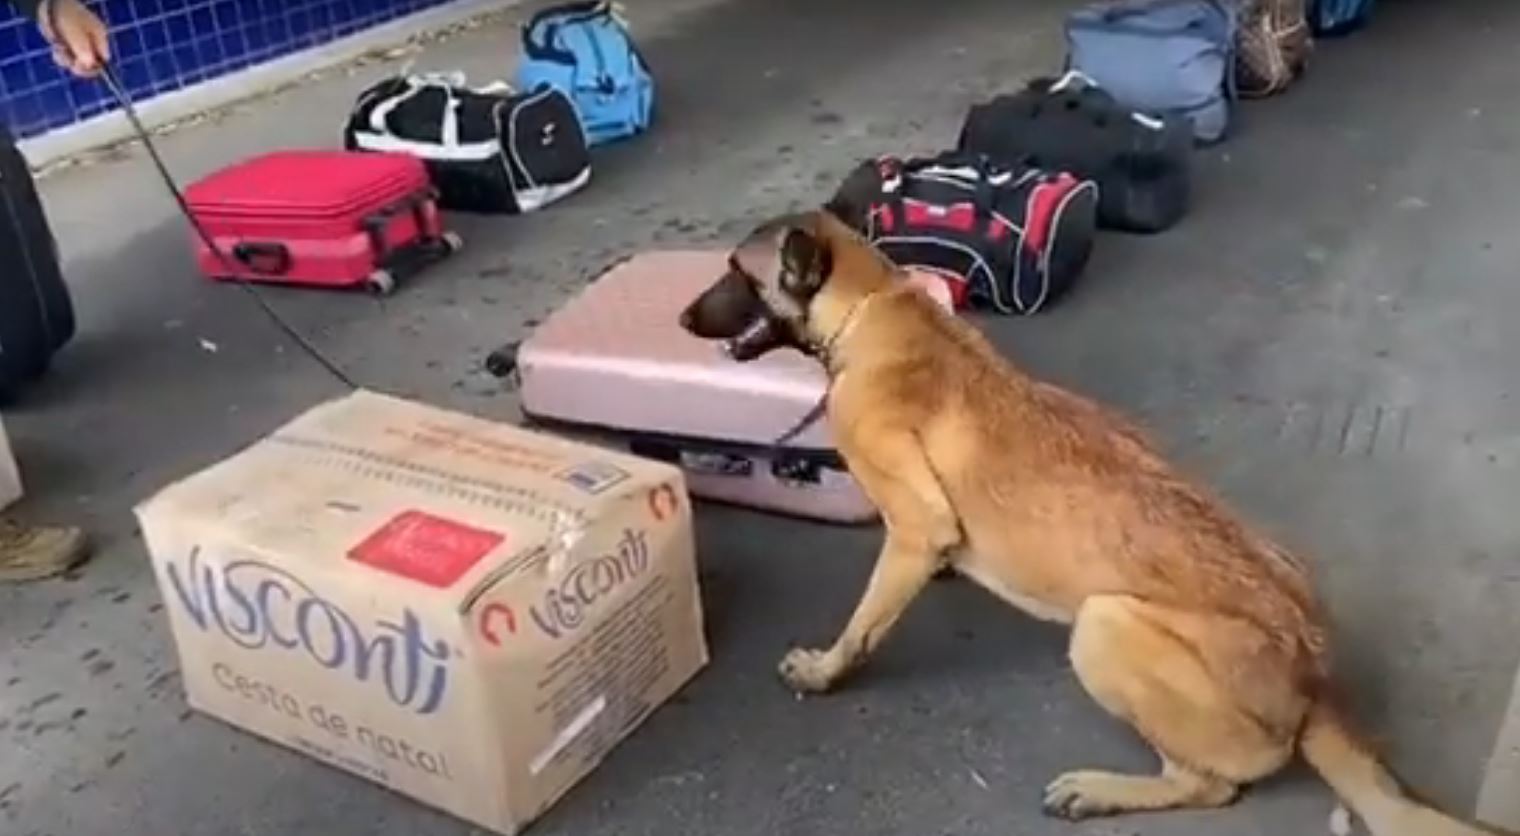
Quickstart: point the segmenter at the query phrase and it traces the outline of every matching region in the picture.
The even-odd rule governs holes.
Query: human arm
[[[45,38],[53,47],[55,62],[79,77],[92,77],[98,74],[110,57],[110,47],[107,27],[103,20],[79,0],[6,0],[23,14],[37,21]]]

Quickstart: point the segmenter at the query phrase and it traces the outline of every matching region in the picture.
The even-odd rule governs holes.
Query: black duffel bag
[[[850,173],[826,207],[860,232],[898,266],[923,269],[946,278],[956,308],[984,304],[1003,314],[1034,314],[1065,294],[1086,267],[1095,239],[1097,188],[1091,181],[1066,173],[1028,167],[1004,168],[982,156],[950,152],[933,157],[909,159],[885,156],[861,163]]]
[[[28,165],[6,129],[0,125],[0,404],[18,396],[25,385],[42,376],[50,366],[53,356],[75,337],[76,321],[72,297],[62,275],[56,240]]]
[[[1096,182],[1100,188],[1099,223],[1104,228],[1134,232],[1158,232],[1170,228],[1185,215],[1190,204],[1192,135],[1186,118],[1154,116],[1133,111],[1118,103],[1113,96],[1079,73],[1071,72],[1059,79],[1035,78],[1021,92],[999,96],[969,109],[956,147],[963,152],[985,154],[1004,166],[1026,165],[1068,171]]]
[[[547,86],[528,92],[515,92],[505,85],[470,89],[461,74],[392,76],[370,86],[359,97],[345,127],[345,147],[351,150],[407,153],[422,159],[439,194],[440,208],[483,213],[519,214],[536,211],[581,189],[590,179],[591,163],[586,139],[573,103],[564,93]]]

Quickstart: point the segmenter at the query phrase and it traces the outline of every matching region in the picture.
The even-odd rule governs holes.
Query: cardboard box
[[[0,511],[4,510],[22,498],[23,488],[18,465],[16,461],[2,420],[0,420]]]
[[[708,662],[697,583],[690,506],[682,476],[674,467],[362,391],[316,408],[239,454],[165,490],[137,509],[172,625],[189,702],[194,708],[506,835],[515,833],[551,805]]]

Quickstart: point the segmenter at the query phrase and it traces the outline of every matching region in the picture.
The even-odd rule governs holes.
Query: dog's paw
[[[799,693],[823,693],[829,690],[833,683],[833,673],[829,668],[827,652],[822,651],[794,648],[783,659],[777,668],[781,678],[790,688]]]
[[[1113,812],[1113,805],[1104,799],[1106,787],[1112,782],[1113,776],[1100,772],[1077,771],[1063,774],[1045,788],[1042,805],[1045,815],[1070,821],[1079,821],[1090,818],[1109,815]]]

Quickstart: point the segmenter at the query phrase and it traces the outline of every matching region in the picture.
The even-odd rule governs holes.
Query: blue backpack
[[[1316,35],[1325,36],[1334,36],[1347,34],[1360,28],[1369,22],[1375,6],[1375,0],[1310,0],[1308,12],[1308,18],[1311,28]]]
[[[1082,7],[1067,17],[1067,69],[1081,72],[1131,110],[1187,118],[1200,145],[1221,141],[1228,131],[1236,95],[1235,63],[1239,14],[1232,0],[1119,0]]]
[[[652,121],[654,85],[649,68],[610,1],[594,0],[557,5],[539,12],[524,25],[522,32],[524,56],[518,68],[516,83],[520,89],[531,90],[545,83],[562,90],[575,103],[589,144],[597,145],[643,133]]]

